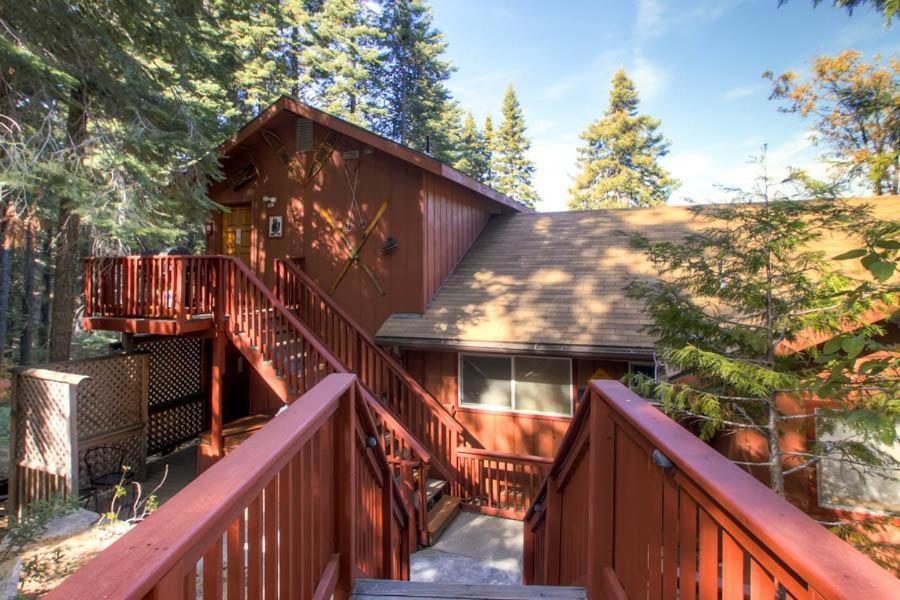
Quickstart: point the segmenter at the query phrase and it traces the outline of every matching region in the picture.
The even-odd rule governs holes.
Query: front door
[[[251,216],[250,206],[230,207],[230,212],[223,214],[223,252],[228,255],[232,255],[241,259],[246,265],[250,266]]]

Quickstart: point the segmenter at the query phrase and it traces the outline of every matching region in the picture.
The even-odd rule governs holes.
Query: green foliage
[[[879,443],[893,444],[900,411],[895,346],[884,337],[886,326],[864,320],[871,309],[897,306],[896,277],[885,277],[897,263],[897,223],[874,219],[869,206],[835,199],[805,200],[807,189],[774,185],[764,174],[753,192],[737,192],[733,203],[692,207],[699,230],[676,242],[655,242],[636,235],[632,244],[644,250],[658,278],[635,279],[629,286],[629,295],[642,300],[653,323],[646,329],[658,340],[658,352],[672,376],[668,382],[631,381],[642,394],[657,400],[665,411],[676,417],[700,421],[700,434],[708,438],[719,428],[746,428],[766,437],[772,457],[768,464],[774,490],[783,492],[783,467],[778,442],[780,422],[794,417],[782,414],[776,400],[781,393],[801,398],[816,396],[838,402],[840,409],[820,412],[817,425],[823,433],[842,425],[854,431],[853,439],[811,449],[810,464],[827,456],[870,466],[884,466],[888,458],[874,448]],[[835,233],[856,241],[861,248],[832,258],[821,252],[822,242]],[[853,276],[848,261],[859,261],[869,276]],[[820,346],[802,343],[811,335],[828,340]],[[796,344],[800,351],[785,351]],[[795,456],[786,464],[797,465]]]
[[[443,148],[449,145],[448,137],[454,133],[444,128],[444,117],[451,96],[445,84],[453,69],[449,62],[443,58],[447,45],[442,33],[433,27],[431,8],[422,0],[386,0],[383,6],[380,27],[384,34],[384,58],[379,77],[384,101],[385,117],[375,127],[393,140],[425,153],[433,148]]]
[[[900,0],[830,0],[835,7],[845,9],[851,16],[855,9],[864,6],[870,6],[884,16],[886,26],[890,26],[894,17],[900,12]],[[816,7],[822,4],[823,0],[812,0],[812,4]],[[779,0],[777,5],[781,6],[787,3],[789,0]]]
[[[533,186],[533,178],[535,171],[534,164],[527,156],[532,144],[525,134],[524,117],[513,86],[510,84],[507,88],[504,96],[502,108],[503,122],[493,137],[491,164],[491,185],[498,191],[533,209],[540,200]]]
[[[900,60],[892,58],[883,65],[877,55],[872,63],[863,62],[861,52],[846,49],[835,56],[820,56],[814,62],[811,77],[804,82],[795,72],[787,72],[777,76],[767,71],[763,76],[773,82],[770,98],[784,101],[781,110],[814,119],[813,140],[827,147],[826,159],[850,179],[863,178],[874,194],[897,194],[900,189],[900,101]]]
[[[644,207],[664,204],[678,184],[658,163],[658,159],[668,153],[668,143],[658,131],[660,120],[638,113],[639,97],[633,83],[622,69],[613,76],[608,107],[603,117],[591,123],[581,136],[584,145],[579,148],[577,163],[579,171],[571,191],[570,208],[578,210],[604,208]]]
[[[384,57],[381,49],[384,33],[378,28],[375,15],[368,5],[357,0],[324,0],[321,8],[307,24],[306,33],[310,41],[302,51],[303,72],[300,77],[301,97],[322,110],[361,125],[365,125],[385,116],[385,111],[378,101],[377,75],[384,65]]]
[[[464,121],[457,146],[459,155],[453,166],[476,180],[484,182],[488,174],[488,165],[489,155],[483,134],[478,129],[470,110]]]

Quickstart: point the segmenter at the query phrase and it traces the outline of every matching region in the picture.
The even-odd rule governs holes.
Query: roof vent
[[[314,150],[314,124],[312,120],[304,118],[300,118],[297,120],[296,131],[296,148],[297,152],[308,152]]]

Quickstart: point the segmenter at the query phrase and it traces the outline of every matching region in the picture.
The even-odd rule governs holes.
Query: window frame
[[[571,419],[574,415],[576,390],[574,380],[574,360],[570,357],[552,356],[528,354],[507,354],[501,353],[459,352],[457,363],[457,403],[460,408],[470,411],[527,415],[539,417],[562,418]],[[515,358],[533,358],[551,360],[567,361],[569,377],[568,387],[569,413],[549,412],[531,410],[517,409],[516,404]],[[465,357],[481,357],[506,358],[510,360],[510,374],[511,405],[507,407],[469,403],[464,402],[463,391],[464,384],[463,369],[463,361]]]

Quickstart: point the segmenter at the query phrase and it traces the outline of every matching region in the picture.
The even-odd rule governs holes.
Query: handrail
[[[290,596],[310,597],[317,591],[329,598],[337,585],[347,597],[361,557],[381,557],[381,564],[366,563],[370,568],[368,576],[402,576],[395,567],[408,561],[409,544],[391,533],[393,525],[410,513],[382,461],[384,507],[399,512],[399,519],[358,519],[362,509],[352,501],[363,502],[355,490],[360,478],[353,475],[360,467],[356,427],[372,432],[364,417],[366,406],[354,400],[355,376],[346,374],[330,375],[261,430],[211,467],[149,517],[85,565],[48,595],[50,599],[130,598],[155,597],[193,599],[196,595],[198,561],[203,560],[203,596],[222,597],[223,586],[228,588],[228,597],[241,597],[245,590],[266,590],[267,597],[277,589],[290,590]],[[379,527],[365,545],[352,539],[360,526]],[[362,423],[352,416],[355,409],[363,411]],[[305,480],[315,487],[316,493],[310,493]],[[317,527],[299,527],[301,520]],[[391,547],[399,539],[401,546]]]
[[[525,583],[587,585],[593,597],[673,597],[680,585],[682,595],[693,597],[698,585],[702,595],[722,593],[722,598],[743,597],[748,585],[753,597],[772,597],[780,588],[793,597],[886,599],[897,596],[897,580],[857,551],[618,382],[592,381],[536,498],[526,515]],[[569,507],[565,520],[578,513],[583,529],[563,528],[561,506]],[[561,563],[560,558],[575,550],[587,556],[577,568]],[[745,580],[745,563],[749,560],[749,579]]]
[[[411,377],[397,360],[379,346],[371,335],[364,329],[337,303],[303,270],[296,263],[294,259],[281,260],[276,258],[276,269],[281,265],[303,281],[309,288],[315,292],[321,302],[325,303],[330,309],[356,331],[358,337],[378,358],[418,396],[436,412],[441,415],[442,420],[460,430],[465,442],[470,444],[474,447],[482,447],[478,441],[452,414],[447,407],[439,402],[423,387],[415,379]]]
[[[457,449],[457,465],[460,491],[467,501],[478,506],[481,513],[501,517],[521,520],[532,503],[553,462],[551,458],[463,447]]]
[[[318,285],[311,277],[290,260],[275,259],[275,268],[277,283],[276,289],[284,304],[290,307],[294,305],[300,304],[299,293],[290,286],[289,277],[295,278],[313,294],[316,303],[324,304],[332,314],[336,316],[343,326],[351,331],[361,348],[351,349],[344,361],[350,370],[357,371],[363,384],[374,392],[368,370],[363,366],[362,349],[388,370],[390,374],[435,416],[439,422],[460,437],[462,442],[480,448],[481,444],[451,413],[414,379],[405,370],[396,360],[381,348],[369,334],[356,323],[354,319],[327,294]],[[453,451],[455,446],[449,448],[432,448],[432,452],[438,456],[447,468],[453,469],[455,461],[452,455],[444,456],[434,450]],[[381,373],[380,365],[376,365],[371,368],[374,373]],[[396,412],[402,414],[395,405],[389,407]],[[389,405],[393,403],[393,398],[388,398]],[[317,330],[314,325],[310,324],[310,329]]]
[[[243,335],[273,367],[277,375],[286,379],[291,399],[307,391],[329,374],[349,372],[346,368],[307,326],[284,305],[247,265],[235,257],[224,255],[196,256],[107,257],[86,259],[85,297],[96,299],[86,306],[85,317],[98,316],[158,317],[182,319],[189,314],[208,313],[228,322],[223,327],[238,340]],[[432,465],[449,479],[450,470],[434,461],[431,454],[401,422],[383,408],[367,389],[357,381],[358,393],[391,433],[390,447],[386,436],[379,436],[383,450],[391,456],[407,448],[422,465],[419,481],[408,481],[422,497],[426,492],[426,473]],[[411,471],[401,473],[407,480],[414,475]],[[421,517],[418,524],[423,531],[427,525]],[[392,442],[399,438],[399,446]]]
[[[480,457],[493,458],[501,460],[510,460],[525,463],[543,464],[550,465],[553,463],[553,458],[541,456],[520,454],[482,449],[465,447],[459,447],[456,453]]]

